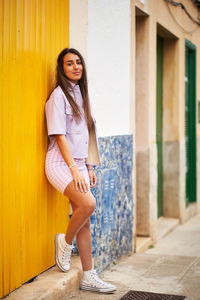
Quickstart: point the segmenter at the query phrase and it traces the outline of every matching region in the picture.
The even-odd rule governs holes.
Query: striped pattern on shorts
[[[48,180],[54,188],[55,188],[63,194],[65,190],[68,185],[73,179],[71,172],[63,158],[62,154],[59,150],[54,148],[54,149],[49,150],[46,155],[45,162],[45,173]],[[74,158],[74,160],[80,172],[85,178],[89,188],[90,190],[90,181],[88,172],[85,161],[85,158]]]

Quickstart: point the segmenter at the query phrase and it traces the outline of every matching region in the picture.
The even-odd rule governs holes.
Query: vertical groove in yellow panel
[[[9,278],[10,264],[9,257],[10,259],[9,251],[10,247],[9,242],[10,242],[9,237],[10,230],[9,217],[10,202],[9,187],[9,178],[8,174],[9,170],[8,159],[9,152],[6,156],[7,149],[9,150],[9,142],[6,138],[4,133],[2,136],[2,143],[3,147],[2,152],[3,182],[3,199],[5,199],[3,202],[3,210],[2,208],[3,214],[2,218],[3,226],[3,291],[6,295],[9,291]],[[3,81],[2,86],[3,86],[2,101],[1,99],[2,105],[2,113],[3,117],[2,128],[2,133],[7,132],[7,135],[10,131],[10,124],[9,120],[10,114],[9,109],[5,106],[10,104],[10,100],[7,93],[8,89],[9,76],[8,76],[10,48],[9,42],[10,42],[9,38],[10,26],[10,17],[9,4],[4,1],[4,21],[3,28],[4,32],[3,39],[3,59],[5,60],[5,64],[3,66],[2,75]],[[8,101],[3,101],[5,98]],[[5,225],[8,224],[8,226]]]
[[[47,66],[49,74],[48,91],[52,90],[53,84],[54,74],[52,68],[53,63],[52,60],[52,49],[55,45],[53,43],[53,38],[52,34],[50,35],[48,35],[47,44],[48,42],[47,48],[48,46],[48,54],[47,58],[48,58],[47,62]],[[54,233],[54,231],[56,227],[56,220],[55,215],[56,205],[56,201],[50,201],[49,203],[48,201],[49,207],[49,211],[48,209],[50,219],[54,220],[53,221],[53,223],[51,225],[51,232],[50,230],[51,237]],[[48,23],[48,28],[50,28],[50,32],[52,33],[52,22],[53,24],[52,17],[53,19],[52,12],[52,6],[53,0],[50,0],[51,5],[46,4],[48,8],[47,10],[48,14],[47,25]]]
[[[18,227],[19,229],[18,220],[18,207],[16,201],[16,163],[17,150],[16,145],[16,138],[17,140],[16,131],[16,100],[18,96],[17,93],[17,69],[16,54],[17,50],[16,47],[17,27],[16,14],[17,10],[16,1],[14,1],[10,7],[10,37],[9,35],[10,42],[10,46],[9,71],[8,69],[10,80],[12,83],[12,89],[9,89],[9,84],[8,82],[9,100],[10,121],[9,124],[10,128],[9,141],[9,150],[7,153],[8,158],[9,172],[8,178],[10,187],[9,190],[10,208],[8,220],[10,228],[9,237],[10,242],[9,255],[10,253],[9,289],[12,287],[16,288],[16,273],[18,273],[18,263],[20,259],[19,255],[20,255],[18,239]]]
[[[16,287],[20,286],[22,282],[22,234],[24,226],[24,218],[22,198],[23,188],[23,184],[21,172],[20,156],[23,155],[21,140],[21,114],[22,116],[21,102],[23,98],[23,80],[22,76],[23,62],[22,56],[23,58],[24,36],[24,7],[23,0],[17,0],[17,4],[16,13],[17,19],[16,48],[17,54],[16,75],[17,73],[16,82],[16,105],[15,109],[16,121],[15,125],[16,137],[15,143],[16,147],[16,159],[15,163],[16,171],[15,183],[16,189],[15,188],[16,206],[16,216],[17,222],[16,231],[16,237],[18,261],[16,263]]]
[[[41,55],[42,59],[41,78],[43,85],[44,85],[41,90],[41,102],[42,110],[43,112],[41,116],[42,122],[41,124],[43,129],[41,138],[42,142],[38,148],[42,147],[43,149],[47,149],[47,138],[45,122],[44,113],[44,107],[46,99],[48,94],[47,89],[47,54],[48,50],[47,43],[47,17],[46,4],[46,0],[44,0],[43,2],[42,0],[41,21]],[[43,251],[42,256],[46,257],[48,261],[48,266],[52,265],[53,263],[52,258],[51,254],[50,256],[52,246],[48,243],[50,243],[51,236],[50,231],[48,211],[48,203],[50,199],[54,199],[54,195],[48,193],[49,185],[47,181],[45,176],[43,175],[43,177],[42,178],[45,183],[45,192],[43,188],[43,190],[45,198],[45,217],[46,223],[44,229],[45,229],[43,233],[45,237],[43,241]],[[43,156],[43,169],[41,169],[41,173],[42,173],[42,171],[44,175],[44,161],[45,156]]]
[[[1,185],[0,194],[0,298],[2,298],[4,294],[3,285],[3,167],[1,162],[3,161],[3,154],[2,145],[0,148],[0,187]],[[0,52],[0,99],[2,99],[2,87],[3,89],[2,82],[2,71],[3,53],[3,35],[4,13],[3,15],[4,9],[4,5],[3,0],[0,0]],[[1,100],[0,107],[0,135],[2,138],[3,132],[3,115],[2,102]]]
[[[60,27],[59,24],[60,16],[59,18],[59,13],[61,6],[60,2],[58,2],[57,4],[56,2],[55,13],[55,17],[56,31],[55,42],[57,46],[57,49],[60,49],[61,33]],[[55,57],[57,57],[58,53],[55,53]],[[56,63],[55,61],[55,65],[56,67]],[[55,49],[56,51],[56,46]],[[59,51],[60,53],[60,50]]]
[[[22,32],[21,39],[22,39],[21,44],[22,46],[21,51],[19,54],[19,61],[20,69],[19,67],[20,72],[19,77],[19,90],[18,107],[17,105],[18,112],[17,116],[18,116],[19,125],[18,129],[19,133],[18,140],[18,147],[19,151],[18,156],[18,164],[19,184],[20,188],[19,193],[19,199],[21,207],[21,250],[22,254],[21,263],[21,271],[22,277],[21,281],[23,284],[24,280],[24,270],[25,258],[26,242],[25,238],[26,234],[26,228],[25,215],[26,207],[23,200],[25,196],[25,193],[26,185],[24,181],[24,176],[25,178],[26,174],[24,174],[23,165],[23,161],[24,153],[25,149],[23,149],[24,138],[23,133],[23,129],[24,125],[20,117],[24,115],[24,106],[26,102],[24,104],[23,96],[24,98],[24,77],[26,76],[25,72],[26,68],[26,65],[23,58],[25,50],[25,38],[26,40],[25,31],[25,4],[26,0],[21,0],[21,4],[22,8],[21,7],[22,17],[21,28]]]
[[[2,298],[4,294],[3,291],[3,221],[3,194],[3,188],[2,190],[3,185],[3,181],[2,180],[3,176],[3,172],[2,163],[0,163],[0,187],[1,185],[0,194],[0,298]],[[0,99],[2,99],[2,69],[3,51],[3,10],[4,12],[3,4],[3,0],[0,0],[0,47],[1,51],[0,56]],[[0,136],[2,137],[3,131],[2,124],[3,119],[2,108],[2,103],[0,103]],[[0,148],[0,162],[4,161],[3,160],[2,154],[2,145]]]
[[[2,46],[3,54],[3,60],[7,59],[6,53],[7,54],[8,54],[9,46],[9,37],[8,39],[10,27],[9,24],[9,16],[10,18],[8,3],[6,0],[4,0],[4,4],[3,19],[3,48]]]
[[[3,37],[4,33],[3,29],[4,19],[4,13],[3,15],[4,9],[4,5],[3,0],[0,0],[0,63],[2,63],[3,59]]]
[[[54,196],[53,197],[54,201],[50,201],[52,188],[48,185],[47,204],[47,219],[48,217],[47,225],[49,230],[48,231],[49,248],[50,254],[49,252],[49,257],[52,257],[53,252],[51,241],[51,237],[53,236],[55,227],[56,227],[56,224],[54,216],[55,206],[54,208],[55,202],[55,196],[56,194],[54,190],[53,192]],[[47,35],[46,38],[46,50],[47,48],[46,55],[46,64],[47,72],[49,80],[47,82],[47,94],[49,94],[52,87],[52,81],[51,62],[51,47],[50,49],[51,41],[51,35]],[[45,0],[45,4],[46,10],[45,9],[46,15],[46,20],[45,24],[46,28],[50,28],[49,26],[51,23],[51,0],[49,2]],[[52,222],[49,221],[52,220]]]
[[[36,50],[41,56],[41,52],[42,36],[42,2],[40,0],[36,0]]]
[[[30,38],[31,38],[29,33],[30,31],[29,24],[30,26],[29,19],[29,9],[30,5],[29,7],[30,0],[25,0],[23,1],[24,9],[24,34],[23,32],[24,36],[24,51],[30,51]]]
[[[23,242],[22,237],[25,226],[24,215],[24,207],[22,199],[23,199],[23,187],[24,187],[22,175],[22,171],[21,158],[23,155],[22,147],[23,143],[22,144],[21,123],[22,106],[21,104],[23,100],[23,60],[24,38],[24,0],[18,0],[18,34],[17,45],[18,54],[17,52],[18,64],[18,94],[16,110],[16,125],[17,139],[16,144],[18,151],[16,162],[16,175],[17,185],[16,196],[18,202],[19,210],[19,216],[20,221],[19,230],[19,236],[20,250],[21,256],[17,284],[19,287],[22,282],[23,275],[22,271],[23,251]]]
[[[17,56],[18,58],[18,56],[22,50],[22,41],[23,25],[23,4],[22,0],[18,0],[16,1],[17,5],[16,13],[17,25],[16,23],[17,29],[16,27],[17,31],[16,38]]]
[[[41,225],[42,218],[41,217],[41,212],[44,206],[40,200],[41,194],[42,193],[41,182],[42,174],[39,174],[38,170],[41,165],[42,161],[41,160],[40,155],[38,155],[39,146],[38,142],[38,138],[40,135],[40,129],[38,125],[40,124],[41,120],[39,117],[41,110],[39,106],[41,97],[41,42],[41,1],[36,0],[35,5],[35,48],[38,58],[37,79],[37,89],[38,91],[37,96],[37,101],[35,101],[36,109],[36,113],[35,117],[36,123],[36,141],[35,139],[36,147],[37,158],[36,169],[36,178],[38,178],[37,183],[38,186],[36,195],[36,199],[38,210],[38,223],[37,227],[38,231],[37,239],[37,243],[39,251],[38,250],[37,265],[38,263],[37,270],[40,270],[39,271],[44,267],[42,257],[41,258],[42,247],[43,229]]]

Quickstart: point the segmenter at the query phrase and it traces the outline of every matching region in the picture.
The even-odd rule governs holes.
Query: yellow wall
[[[68,221],[69,207],[65,197],[48,184],[44,171],[44,161],[48,143],[44,113],[44,107],[46,99],[53,86],[57,54],[64,48],[68,46],[69,38],[69,0],[0,0],[0,58],[1,64],[0,93],[0,116],[1,120],[0,133],[1,144],[0,151],[0,235],[0,298],[54,264],[54,235],[59,232],[65,232]]]

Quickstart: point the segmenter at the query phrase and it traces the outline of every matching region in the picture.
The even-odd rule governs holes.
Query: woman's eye
[[[80,65],[83,63],[80,61],[78,62],[76,63]]]

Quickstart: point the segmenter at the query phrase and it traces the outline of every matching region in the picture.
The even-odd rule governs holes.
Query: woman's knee
[[[96,205],[96,203],[95,199],[90,199],[90,201],[89,201],[85,204],[84,205],[84,209],[89,213],[87,214],[91,215],[95,209]]]
[[[89,217],[93,212],[96,206],[96,201],[93,195],[90,191],[85,194],[86,193],[80,193],[82,192],[77,193],[76,191],[71,194],[73,195],[69,195],[69,191],[68,189],[68,194],[65,195],[69,197],[67,198],[70,198],[70,202],[72,203],[73,210],[75,210],[78,208],[82,209],[83,214]]]
[[[96,201],[93,195],[91,193],[91,196],[81,203],[81,206],[85,214],[89,216],[92,214],[96,206]]]

